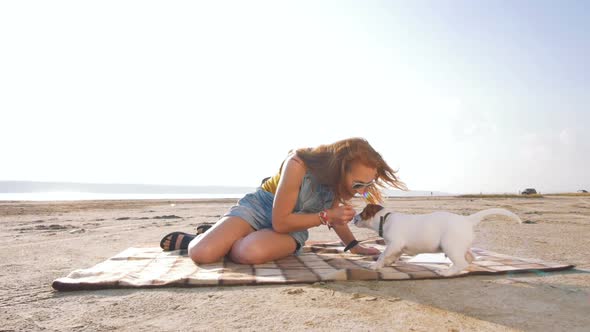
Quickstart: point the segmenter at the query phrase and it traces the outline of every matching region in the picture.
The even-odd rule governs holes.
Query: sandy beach
[[[504,207],[518,214],[525,223],[517,224],[501,217],[490,217],[477,226],[474,246],[514,256],[574,264],[576,269],[561,272],[484,276],[430,280],[337,282],[311,285],[251,286],[184,288],[119,289],[94,291],[56,292],[51,287],[52,281],[76,269],[90,267],[132,246],[157,247],[162,236],[172,230],[193,231],[201,222],[213,222],[234,203],[237,199],[28,202],[0,202],[0,313],[1,331],[97,331],[110,330],[133,331],[227,330],[336,331],[513,331],[587,331],[590,324],[590,256],[590,196],[548,196],[530,198],[510,197],[445,197],[389,198],[385,206],[407,213],[425,213],[441,209],[465,215],[489,207]],[[310,231],[310,240],[337,240],[336,235],[322,226]],[[375,233],[350,226],[358,239],[368,238]],[[355,206],[362,207],[362,201],[354,201]]]

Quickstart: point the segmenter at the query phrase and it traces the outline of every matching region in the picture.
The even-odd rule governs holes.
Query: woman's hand
[[[340,205],[340,206],[327,210],[328,216],[328,223],[335,226],[344,225],[351,221],[354,217],[356,215],[356,211],[352,207],[351,205]]]
[[[358,244],[349,251],[354,254],[364,255],[371,256],[378,255],[381,253],[378,249],[371,247],[365,247],[360,244]]]

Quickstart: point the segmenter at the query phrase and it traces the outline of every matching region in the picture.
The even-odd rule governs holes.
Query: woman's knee
[[[230,259],[236,263],[241,264],[262,264],[267,262],[264,259],[267,254],[265,249],[255,243],[246,243],[242,240],[235,242],[230,252]]]
[[[213,246],[205,246],[197,244],[189,247],[188,252],[189,257],[193,260],[194,263],[201,264],[207,264],[216,262],[220,260],[226,253],[220,251]]]
[[[261,242],[247,241],[241,240],[235,243],[230,252],[230,259],[239,264],[263,264],[281,257],[276,257],[278,252],[272,252],[273,248],[269,248],[269,246]],[[294,250],[283,255],[279,254],[281,256],[286,256],[292,253]]]
[[[220,260],[228,253],[235,242],[253,231],[250,225],[245,221],[240,218],[234,217],[226,217],[219,222],[205,233],[192,240],[188,247],[188,256],[196,263],[204,264],[216,262]]]

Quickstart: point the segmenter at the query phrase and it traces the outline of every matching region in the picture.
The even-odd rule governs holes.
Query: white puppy
[[[436,212],[418,215],[401,213],[390,211],[379,205],[369,204],[362,211],[354,217],[353,222],[357,227],[373,229],[378,232],[380,237],[384,238],[386,245],[386,249],[372,265],[371,269],[380,269],[395,262],[402,254],[415,255],[422,253],[433,253],[444,252],[453,263],[450,268],[437,271],[441,276],[449,276],[457,274],[467,267],[476,258],[470,250],[473,240],[473,226],[479,223],[484,217],[497,214],[507,216],[518,221],[522,222],[518,216],[507,210],[499,208],[494,208],[481,211],[468,216],[459,215],[448,212]]]

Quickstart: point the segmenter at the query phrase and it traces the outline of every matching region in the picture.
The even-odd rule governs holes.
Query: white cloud
[[[411,189],[455,191],[504,188],[514,190],[508,179],[541,183],[549,173],[586,174],[572,166],[588,165],[589,136],[568,117],[555,115],[562,130],[551,135],[548,128],[532,127],[546,119],[521,106],[527,97],[518,94],[508,101],[502,90],[486,82],[501,82],[498,77],[479,75],[469,63],[462,64],[457,54],[437,51],[447,36],[441,30],[429,41],[432,25],[422,25],[427,16],[400,15],[404,10],[372,7],[361,1],[348,8],[340,2],[287,3],[283,2],[177,2],[165,4],[147,1],[99,2],[37,2],[0,2],[0,73],[0,140],[2,147],[0,179],[63,180],[98,182],[140,182],[144,183],[249,185],[276,171],[288,149],[328,143],[350,136],[365,136],[400,173]],[[506,114],[511,106],[522,122],[515,121]],[[534,95],[540,105],[547,100]]]
[[[497,133],[498,130],[496,122],[498,119],[491,113],[474,109],[470,110],[463,107],[461,112],[455,114],[452,119],[452,125],[454,137],[458,140],[467,140],[479,137],[483,137]]]
[[[576,135],[575,131],[569,128],[566,128],[561,131],[559,135],[559,139],[562,144],[567,145],[574,145],[576,142]]]

